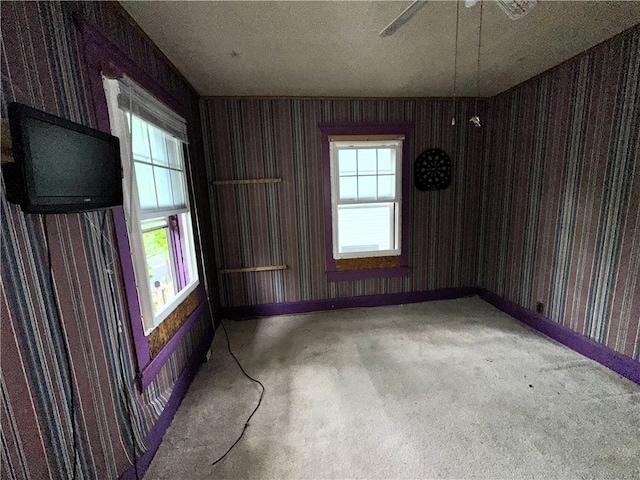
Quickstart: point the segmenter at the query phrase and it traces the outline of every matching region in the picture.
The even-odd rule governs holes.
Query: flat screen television
[[[72,213],[104,209],[122,204],[122,175],[119,139],[111,135],[38,110],[18,103],[10,103],[8,111],[14,162],[2,165],[8,201],[19,204],[23,211],[30,213]]]

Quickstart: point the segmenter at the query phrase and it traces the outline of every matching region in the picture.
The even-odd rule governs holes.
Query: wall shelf
[[[256,272],[273,271],[286,270],[288,265],[272,265],[270,266],[262,266],[241,268],[231,269],[223,269],[218,272],[222,274],[241,273]]]
[[[260,178],[262,179],[228,180],[210,181],[211,185],[215,186],[228,185],[235,185],[258,184],[264,184],[281,183],[283,179],[279,178]]]

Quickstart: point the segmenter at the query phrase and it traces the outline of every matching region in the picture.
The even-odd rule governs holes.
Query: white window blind
[[[169,215],[187,212],[188,208],[185,184],[185,176],[181,142],[135,115],[131,115],[126,119],[131,122],[133,163],[135,168],[135,174],[138,191],[142,219],[156,217],[160,214]]]
[[[185,120],[156,99],[130,79],[125,77],[117,81],[118,88],[117,101],[119,109],[125,113],[125,120],[129,125],[133,147],[131,153],[138,192],[141,219],[145,219],[188,212],[188,204],[182,146],[187,140],[187,128]]]
[[[118,106],[121,110],[128,111],[167,132],[179,140],[184,143],[188,143],[187,130],[187,126],[185,120],[180,116],[160,102],[152,95],[143,89],[134,82],[125,76],[118,80],[118,89],[117,100]]]

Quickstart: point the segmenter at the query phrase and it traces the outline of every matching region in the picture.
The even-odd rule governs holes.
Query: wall
[[[494,98],[490,102],[485,150],[480,259],[478,270],[478,285],[533,310],[539,300],[550,319],[636,360],[640,360],[640,167],[640,27],[636,27],[572,61]]]
[[[59,299],[61,317],[72,359],[72,378],[76,392],[79,463],[77,478],[116,478],[131,466],[131,442],[119,365],[121,355],[126,383],[132,386],[136,364],[111,213],[107,214],[105,227],[107,258],[101,253],[102,213],[40,216],[22,213],[17,206],[6,203],[4,182],[0,188],[1,230],[1,370],[2,478],[71,478],[72,458],[69,379],[54,300]],[[6,116],[8,102],[15,100],[90,126],[96,126],[96,112],[90,91],[80,35],[71,16],[78,11],[97,26],[133,60],[191,112],[188,119],[194,133],[194,164],[202,166],[198,97],[181,76],[174,71],[122,13],[120,5],[101,2],[2,2],[2,117]],[[134,432],[140,445],[162,413],[184,368],[213,330],[207,314],[202,316],[185,336],[153,382],[141,395],[133,388]],[[51,289],[45,233],[47,227],[55,286]],[[107,269],[114,269],[114,302],[110,295]],[[201,203],[203,189],[196,191]]]
[[[202,101],[204,130],[211,136],[206,141],[209,180],[246,179],[268,177],[282,177],[282,184],[253,186],[212,186],[212,209],[217,263],[222,268],[284,264],[289,265],[286,271],[230,274],[219,277],[222,305],[227,307],[313,300],[376,294],[407,292],[474,285],[476,279],[480,193],[480,173],[483,131],[469,125],[473,100],[458,101],[457,127],[451,127],[452,101],[432,99],[391,100],[237,99],[211,98]],[[325,223],[323,205],[323,174],[319,122],[346,122],[413,121],[415,126],[411,149],[411,159],[428,148],[442,148],[452,157],[453,183],[446,191],[420,192],[411,187],[409,264],[412,272],[409,277],[336,282],[327,282],[325,275]]]
[[[638,26],[572,61],[487,101],[484,128],[478,132],[466,125],[472,102],[461,101],[457,145],[449,123],[451,100],[426,99],[400,100],[204,99],[202,106],[209,180],[225,180],[239,178],[282,177],[284,182],[276,187],[213,187],[212,213],[217,262],[223,268],[286,263],[290,267],[285,272],[220,275],[222,305],[229,307],[437,289],[462,286],[480,286],[530,309],[542,301],[546,317],[623,354],[640,361],[640,200],[638,119],[640,114]],[[408,278],[331,283],[325,280],[321,169],[318,121],[385,121],[389,120],[416,122],[412,158],[430,146],[453,152],[454,184],[446,191],[425,193],[412,190],[410,263],[413,270]]]

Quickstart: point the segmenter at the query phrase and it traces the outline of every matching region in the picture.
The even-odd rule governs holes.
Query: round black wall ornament
[[[437,149],[428,149],[420,154],[414,164],[414,169],[415,185],[417,189],[422,191],[437,190],[447,188],[451,182],[451,162],[449,157],[443,150]]]

